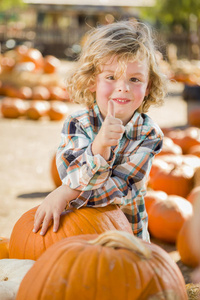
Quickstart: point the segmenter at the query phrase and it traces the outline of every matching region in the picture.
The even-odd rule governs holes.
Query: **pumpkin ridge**
[[[98,233],[94,225],[94,224],[89,221],[89,218],[86,217],[84,213],[81,213],[81,208],[79,209],[77,209],[73,211],[74,213],[74,217],[77,217],[80,219],[80,215],[82,218],[82,222],[84,219],[85,225],[89,224],[91,228],[93,228],[95,232],[93,232],[93,234]],[[82,228],[74,221],[79,229],[80,233],[78,234],[82,234]],[[78,215],[78,217],[77,214],[77,210],[79,210]],[[88,212],[87,210],[87,214],[88,216]],[[91,214],[92,216],[95,214]],[[70,218],[73,218],[73,214],[72,217]]]
[[[26,253],[27,246],[30,242],[31,240],[31,244],[34,238],[34,241],[39,241],[37,240],[41,239],[42,243],[45,248],[45,252],[47,248],[46,249],[45,242],[45,238],[40,235],[38,235],[34,233],[33,234],[32,228],[33,230],[33,223],[31,219],[28,224],[27,222],[26,225],[26,229],[30,223],[30,225],[31,229],[27,235],[26,238],[26,242],[25,240],[23,251],[24,251],[23,253],[23,257],[26,258],[27,258]],[[34,258],[32,259],[36,260],[36,250],[38,249],[34,248],[33,247],[33,252]],[[27,248],[30,249],[30,247]],[[29,237],[31,236],[32,238]],[[28,255],[29,257],[29,252]]]
[[[81,209],[80,207],[79,213],[79,217],[81,215],[84,220],[89,224],[90,224],[90,228],[91,226],[94,230],[95,231],[94,234],[97,233],[98,234],[99,233],[94,225],[94,223],[92,223],[88,220],[91,218],[87,218],[84,214],[80,213]],[[90,212],[88,209],[87,214],[88,215],[92,215],[93,216],[94,215],[91,209]]]
[[[110,218],[107,212],[105,212],[105,214],[107,217],[111,222],[114,227],[116,227],[115,224],[117,223],[113,217],[111,216]]]
[[[64,249],[64,250],[61,255],[59,252],[59,257],[57,256],[56,264],[59,265],[61,261],[62,264],[64,259],[65,260],[66,260],[65,257],[70,257],[71,259],[71,253],[74,255],[73,262],[70,261],[70,271],[69,271],[67,276],[68,280],[68,283],[63,290],[63,292],[66,296],[66,300],[68,298],[67,293],[68,293],[67,289],[69,289],[70,285],[70,281],[71,277],[73,278],[72,274],[75,268],[76,271],[77,265],[79,265],[80,264],[76,262],[85,250],[84,245],[80,244],[78,240],[77,242],[72,242],[72,244],[67,244],[63,247]],[[45,300],[49,298],[47,298],[46,297],[45,286],[43,286],[44,297],[40,298],[43,300],[44,298]],[[54,274],[54,269],[52,268],[50,275],[53,274]],[[48,299],[50,300],[55,298],[50,298]],[[56,269],[56,266],[53,267]],[[77,249],[78,246],[78,251]],[[48,288],[47,289],[48,291]],[[60,294],[59,295],[60,297]]]
[[[47,274],[47,279],[46,277],[45,282],[43,286],[41,296],[41,300],[46,299],[44,300],[48,299],[45,291],[45,286],[46,284],[48,285],[48,277],[52,276],[50,275],[55,273],[54,272],[54,271],[60,263],[60,261],[63,262],[63,257],[67,256],[66,255],[67,252],[69,256],[70,254],[68,251],[74,252],[74,249],[76,249],[77,245],[78,244],[79,246],[78,256],[75,257],[69,273],[68,276],[69,279],[71,276],[71,272],[75,263],[80,255],[84,249],[83,245],[82,245],[79,243],[75,243],[72,247],[70,244],[69,244],[64,247],[63,247],[62,251],[63,250],[61,254],[59,251],[59,258],[57,255],[56,264],[53,264],[53,267],[49,268],[49,274]],[[71,285],[69,283],[66,288],[67,288]],[[54,299],[54,298],[50,297],[49,300]],[[82,251],[80,251],[80,248],[82,248]],[[48,290],[48,288],[47,286],[46,290]],[[76,252],[77,254],[77,251]]]
[[[75,210],[69,211],[71,210],[69,210],[64,213],[69,214],[70,214],[70,222],[73,221],[74,225],[73,223],[71,227],[70,225],[70,230],[73,230],[73,235],[77,235],[78,234],[76,232],[78,227],[79,232],[83,232],[82,231],[78,225],[78,224],[74,218],[75,214]],[[65,231],[63,227],[65,227],[64,224],[65,224],[64,219],[64,218],[62,219],[61,217],[59,229],[60,231],[62,227],[64,233],[66,237],[70,236],[69,231],[68,233],[68,228],[66,225],[66,229]],[[73,229],[76,228],[75,230]],[[62,225],[64,226],[61,226]]]
[[[22,253],[23,255],[20,256],[20,257],[15,257],[16,256],[16,251],[15,251],[15,248],[14,247],[12,251],[14,250],[14,256],[13,255],[11,255],[11,258],[25,258],[25,253],[26,253],[26,245],[27,245],[29,239],[29,236],[30,236],[31,232],[26,236],[26,239],[23,240],[23,247],[21,247],[22,245],[19,246],[21,247],[20,249],[20,252],[21,252],[21,250],[23,248],[23,253]],[[26,229],[28,224],[27,225],[26,218],[25,217],[26,217],[26,215],[24,216],[24,222],[20,225],[20,228],[21,226],[23,227],[25,225],[26,227]],[[19,227],[19,224],[16,223],[14,227],[14,230],[15,230],[15,228]],[[15,237],[14,235],[15,239],[13,240],[13,237],[11,238],[11,241],[15,241],[16,239],[18,239],[18,236]],[[30,222],[29,223],[31,223],[31,226],[32,226],[32,221],[30,220]],[[16,243],[13,244],[16,245]],[[12,236],[12,235],[11,235]],[[11,244],[12,245],[12,244]]]
[[[171,258],[171,262],[170,266],[173,265],[178,267],[178,268],[172,270],[169,266],[168,261],[165,255],[166,254],[163,249],[156,245],[156,247],[157,251],[162,252],[162,260],[161,257],[157,254],[159,253],[155,251],[154,256],[159,263],[160,264],[162,264],[163,268],[166,272],[166,273],[170,274],[171,278],[173,278],[173,281],[176,282],[176,286],[180,292],[181,291],[179,287],[180,286],[178,280],[177,282],[178,276],[178,272],[179,268],[174,261]],[[163,294],[164,295],[162,296],[169,295],[165,293],[169,293],[171,292],[171,288],[168,290],[163,292],[163,288],[161,291]],[[158,278],[158,274],[155,272],[156,277]],[[153,265],[153,262],[150,262],[151,265]],[[152,269],[155,270],[155,268]]]

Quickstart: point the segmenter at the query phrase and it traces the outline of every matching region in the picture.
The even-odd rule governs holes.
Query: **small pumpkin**
[[[51,176],[55,185],[57,186],[55,187],[59,187],[62,183],[62,182],[59,175],[56,164],[56,154],[55,154],[52,159],[51,164]]]
[[[69,110],[67,104],[62,102],[63,101],[51,101],[50,107],[48,111],[48,115],[50,119],[50,120],[55,121],[59,121],[63,119],[63,118],[67,116],[68,110]]]
[[[24,115],[26,110],[26,105],[24,101],[18,98],[14,98],[4,97],[1,103],[1,112],[3,116],[3,117],[8,118],[16,118],[20,117]]]
[[[190,226],[191,218],[190,218],[184,222],[178,234],[176,243],[176,247],[180,255],[181,261],[186,265],[192,267],[197,267],[199,263],[199,261],[197,257],[193,251],[191,246],[190,233]]]
[[[9,257],[9,239],[4,237],[0,237],[0,259],[7,258]]]
[[[151,207],[155,202],[162,201],[166,200],[168,197],[168,195],[163,191],[157,191],[151,190],[147,190],[147,192],[144,198],[145,202],[145,205],[147,213],[148,214]]]
[[[44,62],[43,69],[44,73],[49,73],[47,74],[55,73],[57,72],[61,64],[60,60],[56,57],[52,55],[46,55],[44,58]]]
[[[162,151],[156,156],[159,156],[169,154],[178,154],[176,155],[182,154],[182,149],[179,145],[175,144],[171,138],[167,137],[164,136],[163,141],[163,146]]]
[[[19,286],[23,278],[28,271],[33,265],[36,261],[32,260],[10,259],[0,259],[0,299],[3,300],[15,300]]]
[[[190,147],[189,152],[188,150],[189,154],[196,155],[198,157],[200,157],[200,145],[198,145]]]
[[[42,70],[43,68],[44,63],[44,59],[42,54],[38,49],[34,48],[23,49],[24,51],[19,52],[19,47],[18,49],[19,57],[19,61],[22,62],[31,62],[35,64],[37,70]]]
[[[62,87],[58,86],[51,86],[47,89],[49,89],[50,95],[50,100],[58,100],[63,101],[68,100],[68,95],[66,91],[66,89],[65,91]]]
[[[23,214],[19,220],[15,224],[11,234],[9,246],[9,258],[33,259],[36,260],[46,249],[56,242],[66,237],[82,234],[88,234],[101,233],[105,231],[116,229],[117,230],[123,230],[132,233],[131,226],[126,217],[119,207],[115,205],[108,205],[110,206],[94,208],[90,207],[85,207],[78,209],[69,209],[61,214],[59,230],[55,233],[53,231],[53,226],[51,223],[45,236],[41,236],[39,230],[36,234],[32,232],[34,224],[34,218],[37,207],[30,210]]]
[[[178,145],[182,148],[183,154],[188,154],[191,147],[196,145],[200,145],[200,129],[196,127],[191,127],[191,126],[185,129],[179,129],[171,130],[167,135],[168,137],[172,139],[174,143]]]
[[[35,100],[49,100],[50,98],[50,93],[47,87],[40,85],[36,85],[38,86],[34,86],[32,89],[32,99]]]
[[[188,122],[190,126],[199,127],[200,127],[200,108],[196,107],[195,109],[192,109],[188,111]]]
[[[26,115],[29,119],[36,120],[40,119],[40,118],[48,115],[49,105],[50,104],[46,101],[40,100],[33,100],[29,102],[29,106],[26,111]]]
[[[193,211],[192,204],[184,198],[179,196],[173,195],[169,195],[167,200],[155,202],[151,207],[149,211],[148,217],[149,223],[149,231],[152,236],[153,237],[166,242],[171,243],[175,243],[177,239],[178,234],[184,222],[192,215]]]
[[[165,251],[157,245],[144,242],[133,235],[119,231],[108,231],[98,236],[94,235],[80,236],[72,237],[68,239],[64,239],[50,247],[36,262],[23,279],[19,288],[16,300],[25,300],[29,299],[34,300],[61,300],[65,299],[72,300],[76,299],[83,300],[90,300],[99,299],[114,300],[161,299],[177,299],[186,300],[187,296],[184,279],[177,265]]]

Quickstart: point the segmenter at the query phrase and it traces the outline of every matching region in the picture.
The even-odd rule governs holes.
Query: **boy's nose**
[[[127,92],[131,89],[129,89],[129,84],[124,80],[120,80],[117,84],[117,90],[120,92]]]

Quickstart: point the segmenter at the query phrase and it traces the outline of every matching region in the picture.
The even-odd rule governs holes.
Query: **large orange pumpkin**
[[[180,255],[181,261],[185,264],[191,267],[197,267],[199,262],[199,261],[193,250],[191,246],[190,233],[190,226],[191,218],[187,219],[189,220],[186,220],[181,228],[177,237],[176,246],[178,251]]]
[[[171,243],[175,243],[177,239],[178,234],[183,224],[193,213],[192,204],[188,201],[180,196],[170,195],[167,200],[155,202],[151,207],[148,214],[149,220],[149,231],[152,236],[160,240]]]
[[[114,205],[108,205],[110,206],[97,208],[87,207],[78,209],[68,210],[61,215],[59,230],[54,234],[52,224],[50,224],[47,232],[44,237],[40,235],[40,231],[33,233],[34,218],[37,207],[34,208],[26,212],[16,223],[11,234],[9,246],[9,254],[10,258],[32,259],[36,259],[50,246],[56,242],[66,237],[82,234],[92,234],[96,233],[98,234],[108,230],[123,230],[132,233],[132,230],[130,224],[124,214],[118,206]]]
[[[157,245],[144,242],[135,236],[116,231],[111,231],[100,235],[78,236],[63,240],[55,244],[51,247],[41,256],[27,273],[23,279],[19,288],[16,300],[25,300],[29,299],[34,300],[72,300],[76,299],[81,300],[120,300],[124,299],[128,300],[157,299],[179,299],[183,300],[187,299],[187,295],[183,277],[177,265],[165,251]]]
[[[0,259],[8,258],[9,256],[9,239],[4,237],[0,237]]]

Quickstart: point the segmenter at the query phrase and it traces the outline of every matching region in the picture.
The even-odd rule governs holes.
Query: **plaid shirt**
[[[149,241],[149,236],[147,227],[148,219],[144,202],[144,197],[146,190],[146,182],[148,178],[154,155],[161,152],[163,135],[159,127],[146,114],[142,114],[135,112],[132,118],[125,127],[125,131],[122,138],[117,146],[112,147],[109,160],[107,161],[99,154],[93,155],[91,148],[92,143],[102,124],[103,120],[96,102],[92,109],[86,109],[76,112],[65,120],[61,136],[61,141],[57,153],[57,167],[62,183],[67,185],[71,188],[81,191],[79,197],[71,201],[70,205],[79,208],[83,206],[105,206],[111,204],[118,204],[128,219],[131,224],[134,235],[138,236],[145,240]]]

